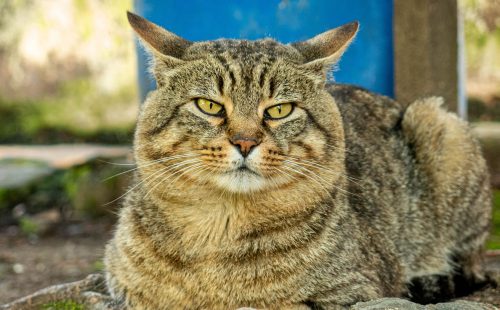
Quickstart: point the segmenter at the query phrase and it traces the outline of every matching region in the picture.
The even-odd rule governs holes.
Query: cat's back
[[[346,84],[329,84],[325,87],[334,99],[341,113],[344,124],[344,126],[360,132],[364,132],[367,134],[378,134],[384,132],[390,132],[395,129],[400,123],[405,109],[403,105],[396,101],[388,97],[373,93],[360,87]]]
[[[490,203],[488,172],[478,143],[466,122],[444,109],[442,99],[435,97],[425,98],[406,105],[357,87],[346,85],[328,85],[327,89],[335,100],[342,116],[346,148],[346,172],[350,180],[348,189],[349,203],[366,231],[372,231],[380,236],[379,241],[391,246],[403,260],[403,268],[408,280],[425,269],[429,274],[446,272],[450,268],[446,261],[464,257],[477,256],[487,235],[490,219]],[[448,257],[449,253],[455,253],[453,257]],[[477,225],[469,225],[471,221]]]
[[[387,190],[391,197],[385,197],[384,201],[397,200],[408,194],[400,190],[402,186],[406,189],[411,186],[413,165],[412,155],[402,131],[402,122],[406,107],[388,97],[373,93],[362,88],[350,85],[333,84],[327,85],[327,89],[334,99],[340,112],[343,124],[346,154],[346,172],[351,179],[349,193],[359,193],[359,195],[350,195],[351,202],[355,205],[366,205],[366,201],[360,199],[360,195],[374,196],[375,192],[383,196]],[[380,201],[373,204],[381,204]]]
[[[376,94],[362,88],[350,85],[336,84],[330,84],[325,87],[334,99],[342,118],[345,143],[345,167],[349,182],[346,190],[351,208],[356,214],[365,230],[369,230],[379,235],[380,244],[391,245],[394,251],[398,251],[400,240],[391,236],[396,236],[404,223],[403,219],[413,200],[412,192],[417,190],[419,186],[415,173],[414,157],[402,131],[402,122],[406,107],[388,97]]]

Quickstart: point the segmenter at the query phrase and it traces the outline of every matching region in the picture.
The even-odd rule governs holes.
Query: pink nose
[[[230,141],[233,145],[237,146],[240,152],[243,156],[244,157],[248,156],[252,149],[259,144],[260,144],[260,140],[257,139],[252,137],[243,137],[240,135],[236,135],[230,139]]]

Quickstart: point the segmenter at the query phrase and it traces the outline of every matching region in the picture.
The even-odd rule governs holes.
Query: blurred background
[[[226,4],[222,1],[86,0],[4,0],[0,2],[0,304],[49,285],[80,279],[103,268],[102,257],[104,244],[110,236],[121,196],[126,191],[133,166],[130,149],[136,116],[141,100],[155,83],[145,72],[147,59],[143,51],[135,45],[134,36],[126,19],[126,10],[134,11],[190,40],[206,40],[220,37],[253,39],[268,36],[287,42],[304,39],[352,20],[360,20],[361,28],[358,37],[334,72],[335,81],[357,84],[405,102],[411,102],[415,96],[442,95],[447,99],[449,109],[469,120],[481,142],[491,171],[495,209],[492,233],[487,245],[490,250],[500,250],[500,0],[337,0],[243,1]]]

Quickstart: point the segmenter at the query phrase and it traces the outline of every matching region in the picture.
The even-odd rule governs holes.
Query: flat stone
[[[31,184],[52,174],[56,170],[43,163],[31,161],[9,160],[0,160],[0,189],[5,189],[7,190],[20,188]]]
[[[19,159],[34,160],[44,162],[49,166],[56,169],[65,169],[85,163],[98,158],[112,158],[129,157],[131,154],[131,146],[109,146],[86,144],[61,144],[59,145],[4,145],[0,146],[0,159]]]
[[[380,310],[393,309],[416,310],[420,310],[424,309],[424,306],[414,303],[404,299],[396,298],[382,298],[380,299],[373,300],[366,302],[360,302],[351,307],[352,310]]]
[[[500,123],[494,122],[480,122],[478,123],[474,123],[472,124],[472,128],[476,135],[481,139],[495,139],[500,142]]]
[[[434,305],[428,305],[424,307],[424,309],[429,310],[491,310],[498,309],[498,308],[492,305],[481,303],[469,301],[459,300],[456,301],[443,303],[439,303]]]
[[[420,305],[404,299],[396,298],[382,298],[370,301],[358,303],[351,307],[352,310],[385,310],[389,309],[400,310],[489,310],[498,309],[495,306],[481,303],[461,300],[450,302],[427,305]]]

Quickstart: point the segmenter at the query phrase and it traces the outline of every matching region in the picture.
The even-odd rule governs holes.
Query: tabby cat
[[[141,110],[135,135],[134,151],[137,164],[136,183],[127,194],[114,237],[107,246],[105,261],[108,287],[113,296],[129,309],[235,309],[242,307],[273,309],[343,309],[358,302],[388,296],[406,296],[424,304],[467,293],[487,279],[481,268],[481,255],[490,223],[490,194],[488,173],[479,146],[465,122],[443,109],[441,98],[429,98],[405,105],[357,87],[326,83],[327,75],[359,30],[356,22],[325,32],[306,41],[285,45],[270,39],[252,41],[223,39],[204,42],[187,41],[136,15],[128,13],[130,23],[153,55],[152,69],[158,86],[148,97]]]

